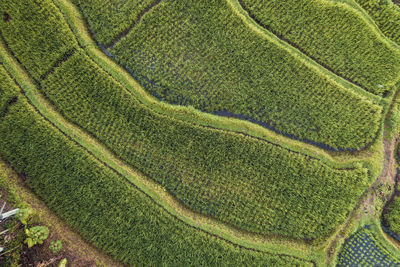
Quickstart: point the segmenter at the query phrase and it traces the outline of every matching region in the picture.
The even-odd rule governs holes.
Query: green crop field
[[[315,0],[293,1],[241,0],[243,6],[256,21],[264,27],[300,49],[306,54],[339,75],[359,85],[366,90],[375,94],[381,94],[388,90],[393,90],[392,85],[399,81],[400,53],[373,28],[354,9],[343,3],[335,3],[335,1]],[[332,28],[327,31],[327,25]]]
[[[388,228],[390,230],[395,234],[400,237],[400,198],[396,195],[393,200],[393,201],[389,206],[387,210],[387,213],[384,214],[384,221]],[[396,189],[399,190],[399,188]]]
[[[303,59],[287,51],[276,37],[253,31],[235,12],[229,4],[223,1],[196,1],[178,4],[173,1],[163,1],[147,13],[128,35],[109,50],[121,64],[125,65],[150,93],[162,100],[175,104],[192,106],[204,111],[224,116],[234,116],[246,119],[292,137],[336,150],[352,150],[366,147],[375,137],[380,115],[379,107],[355,94],[347,84],[338,84],[331,73],[328,77],[308,64],[304,64]],[[385,49],[388,60],[395,62],[397,56],[400,61],[400,54],[390,53],[390,49]],[[397,76],[396,70],[389,71]],[[360,106],[363,101],[365,106]]]
[[[378,225],[382,215],[393,232],[400,223],[395,201],[386,209],[386,203],[395,186],[395,149],[399,135],[400,115],[400,59],[398,7],[387,1],[337,0],[287,1],[239,0],[104,0],[2,0],[0,6],[0,160],[22,178],[18,186],[29,189],[83,240],[90,243],[91,249],[121,264],[159,266],[333,266],[391,264],[399,257],[391,250],[390,258],[379,246],[393,240],[382,234],[353,232],[368,220]],[[24,244],[24,261],[32,265],[45,264]],[[50,254],[54,262],[79,256],[79,251],[72,253]],[[6,241],[0,241],[0,247],[10,252]],[[378,188],[388,188],[386,193],[376,193]],[[20,192],[20,199],[32,200]],[[0,219],[0,235],[5,233]]]
[[[370,1],[364,0],[355,0],[360,6],[364,8],[366,12],[370,15],[375,22],[379,28],[386,36],[399,45],[400,45],[400,33],[399,29],[400,25],[400,7],[395,5],[395,3],[390,0],[374,0]]]

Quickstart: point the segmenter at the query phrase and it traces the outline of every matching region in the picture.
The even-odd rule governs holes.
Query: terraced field
[[[149,92],[159,99],[175,104],[191,106],[201,110],[219,115],[236,117],[248,120],[285,135],[324,147],[336,150],[355,150],[363,148],[373,141],[376,136],[381,114],[379,107],[355,94],[350,85],[331,73],[327,74],[320,69],[316,69],[313,62],[297,52],[291,53],[293,48],[283,43],[274,35],[254,27],[253,23],[236,9],[240,8],[229,1],[194,1],[178,5],[173,1],[163,1],[144,15],[134,29],[108,50],[121,64],[125,65]],[[400,60],[400,54],[386,49],[388,61]],[[390,73],[397,75],[396,64]],[[236,29],[231,32],[225,29]],[[328,101],[333,98],[338,101]]]
[[[364,217],[359,212],[378,180],[389,182],[393,163],[391,149],[398,132],[398,90],[400,86],[400,49],[396,41],[396,24],[379,24],[388,15],[376,14],[361,3],[350,1],[217,1],[57,0],[17,1],[5,0],[0,3],[0,100],[0,158],[26,179],[25,184],[83,238],[117,260],[128,265],[283,266],[313,266],[332,265],[349,228]],[[358,263],[374,264],[359,252],[351,263],[344,252],[336,257],[339,265]],[[345,241],[341,251],[345,251],[350,241]],[[381,262],[389,263],[382,253]]]

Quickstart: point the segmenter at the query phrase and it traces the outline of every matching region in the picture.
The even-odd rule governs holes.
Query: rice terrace
[[[1,0],[0,5],[0,266],[369,266],[400,266],[400,0]]]

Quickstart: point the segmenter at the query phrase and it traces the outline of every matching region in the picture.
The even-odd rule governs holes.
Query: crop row
[[[391,0],[355,0],[373,19],[381,31],[390,39],[400,45],[400,7],[395,5]]]
[[[292,0],[286,1],[272,0],[241,0],[242,5],[257,22],[283,39],[298,47],[308,55],[337,74],[360,85],[371,93],[381,95],[386,91],[393,90],[393,86],[400,78],[400,53],[379,35],[355,10],[343,3],[339,4],[334,1],[316,0]]]
[[[381,116],[381,108],[329,79],[307,65],[276,42],[270,41],[248,27],[225,1],[201,1],[178,2],[172,1],[163,1],[156,8],[152,9],[130,33],[110,50],[120,64],[126,67],[150,93],[159,99],[170,103],[194,107],[206,112],[246,119],[293,138],[312,143],[324,148],[339,150],[358,150],[372,143],[379,128]],[[383,54],[378,60],[385,59],[387,63],[396,59],[391,53],[388,60]],[[389,69],[397,64],[388,64]],[[384,77],[398,73],[394,71]],[[381,83],[377,79],[376,87]]]
[[[386,250],[375,238],[371,231],[369,230],[369,226],[365,224],[364,228],[359,229],[358,231],[351,236],[345,240],[345,242],[342,246],[338,256],[338,262],[337,266],[397,266],[400,264],[400,260],[395,258],[391,253]]]
[[[138,18],[146,9],[158,0],[116,0],[74,0],[73,2],[79,6],[84,11],[88,21],[97,41],[101,44],[107,47],[117,38],[127,30],[134,25]]]
[[[289,256],[268,254],[249,250],[234,246],[220,239],[190,227],[166,212],[143,193],[129,183],[125,179],[103,165],[70,140],[34,111],[0,65],[0,89],[19,98],[0,119],[0,157],[10,163],[15,170],[27,177],[26,182],[40,198],[65,221],[81,234],[84,238],[121,261],[133,265],[143,265],[156,266],[161,264],[170,265],[193,265],[197,266],[246,265],[286,266],[290,265],[311,266],[309,262]],[[8,100],[0,95],[0,106]]]

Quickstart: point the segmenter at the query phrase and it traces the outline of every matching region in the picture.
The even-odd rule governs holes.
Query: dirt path
[[[396,176],[396,172],[394,167],[395,163],[395,159],[393,155],[394,150],[398,142],[397,138],[393,137],[392,140],[383,139],[384,156],[382,165],[383,165],[381,174],[378,177],[371,185],[362,195],[349,217],[347,221],[340,231],[336,235],[334,239],[330,243],[327,254],[326,261],[327,267],[329,264],[332,256],[338,239],[343,237],[344,232],[352,221],[360,219],[364,214],[373,214],[374,216],[378,216],[381,214],[376,214],[375,205],[374,207],[375,199],[378,197],[375,190],[377,185],[382,184],[389,184],[393,189],[395,182]]]
[[[35,212],[37,212],[41,220],[49,227],[51,234],[59,237],[63,244],[63,249],[65,249],[68,255],[72,255],[68,259],[70,266],[122,266],[122,265],[108,256],[98,249],[88,243],[65,223],[61,220],[48,208],[44,202],[40,200],[37,196],[26,187],[23,177],[19,176],[7,166],[4,162],[0,161],[0,171],[8,177],[9,184],[15,189],[17,194],[22,201],[27,203]]]

